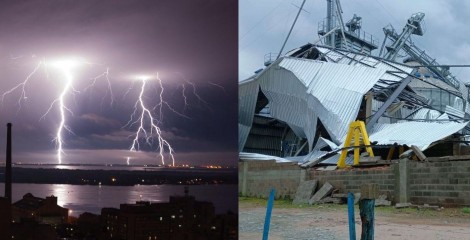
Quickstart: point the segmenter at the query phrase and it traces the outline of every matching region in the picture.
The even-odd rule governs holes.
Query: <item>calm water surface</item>
[[[25,194],[29,192],[38,197],[44,198],[51,195],[58,196],[58,205],[68,208],[72,210],[71,215],[76,216],[84,212],[90,212],[99,214],[102,207],[112,207],[119,208],[120,203],[134,203],[140,200],[154,202],[168,202],[170,196],[179,195],[184,195],[184,185],[147,185],[125,186],[103,186],[81,185],[53,184],[13,184],[13,202],[18,201]],[[228,211],[238,213],[238,186],[235,184],[220,184],[218,185],[194,185],[188,186],[190,195],[195,196],[196,200],[213,202],[217,213],[224,213]],[[4,185],[0,183],[0,195],[3,195],[4,189]]]

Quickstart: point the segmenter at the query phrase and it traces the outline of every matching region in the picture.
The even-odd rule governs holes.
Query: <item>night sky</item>
[[[126,163],[127,156],[131,158],[131,164],[160,164],[155,144],[145,147],[142,141],[140,152],[133,153],[129,151],[137,126],[122,127],[129,121],[143,82],[136,80],[135,75],[159,73],[164,89],[163,96],[175,113],[165,104],[159,125],[165,138],[176,151],[176,164],[203,164],[236,165],[237,161],[237,30],[237,1],[226,0],[168,1],[80,0],[62,0],[32,1],[0,1],[0,70],[1,76],[0,93],[4,93],[26,79],[41,60],[51,61],[69,56],[84,58],[88,63],[73,69],[75,95],[71,91],[65,98],[66,104],[73,113],[66,112],[67,124],[74,133],[64,133],[64,150],[63,163]],[[6,123],[13,122],[13,161],[28,163],[57,163],[56,145],[53,141],[60,121],[59,109],[54,105],[50,113],[41,119],[53,100],[57,98],[64,87],[64,74],[56,69],[42,66],[31,77],[26,88],[26,98],[21,100],[21,110],[18,101],[21,96],[21,88],[5,96],[0,111],[0,145],[5,147]],[[149,106],[156,106],[161,89],[157,81],[148,81],[144,101]],[[114,99],[112,99],[104,77],[98,78],[94,86],[87,88],[95,78],[108,69]],[[183,85],[188,104],[186,107],[183,98]],[[197,94],[193,93],[194,88],[187,81],[194,84]],[[159,116],[158,110],[152,111],[154,115]],[[1,147],[0,154],[4,155],[5,149]]]

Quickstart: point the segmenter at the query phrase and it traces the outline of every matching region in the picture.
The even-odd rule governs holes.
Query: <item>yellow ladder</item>
[[[362,141],[365,146],[366,150],[369,154],[370,157],[374,157],[374,156],[366,129],[363,121],[355,121],[350,124],[346,139],[337,165],[340,169],[346,167],[346,162],[345,162],[348,150],[351,145],[352,138],[354,138],[354,166],[359,165],[360,151],[360,140],[361,140],[360,136],[362,135]]]

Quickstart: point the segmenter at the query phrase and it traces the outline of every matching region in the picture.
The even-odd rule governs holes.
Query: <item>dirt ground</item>
[[[375,207],[375,239],[393,240],[403,239],[422,240],[443,239],[470,239],[470,213],[464,213],[461,209],[446,209],[439,211],[434,210],[398,209],[391,207]],[[312,206],[294,206],[288,202],[276,202],[273,209],[269,234],[269,240],[286,239],[349,239],[349,234],[347,218],[347,206],[328,204]],[[239,239],[262,239],[263,230],[266,211],[266,200],[254,199],[239,199]],[[361,230],[361,224],[358,207],[356,205],[355,214],[356,238],[360,240]]]

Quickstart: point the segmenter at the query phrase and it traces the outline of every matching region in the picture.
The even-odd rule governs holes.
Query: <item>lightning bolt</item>
[[[90,88],[95,86],[97,81],[101,78],[104,78],[106,81],[107,85],[107,89],[104,96],[102,98],[102,105],[108,94],[110,95],[111,107],[114,103],[114,94],[111,86],[111,82],[109,78],[109,67],[107,67],[105,71],[92,79],[92,81],[88,86],[84,88],[84,91],[86,91]]]
[[[65,77],[66,83],[58,99],[54,100],[54,101],[48,111],[43,115],[43,119],[44,118],[46,114],[47,114],[54,104],[56,102],[60,103],[59,104],[60,116],[61,120],[54,141],[56,142],[57,146],[57,155],[58,163],[61,164],[62,162],[63,146],[63,142],[62,133],[64,129],[71,133],[73,133],[70,128],[66,125],[65,124],[66,120],[65,116],[65,112],[66,110],[72,114],[73,116],[73,112],[65,105],[65,97],[69,90],[69,89],[73,88],[72,83],[73,77],[70,71],[66,70],[64,70]]]
[[[177,115],[185,118],[189,119],[191,118],[187,116],[182,113],[179,112],[172,107],[171,106],[167,101],[165,101],[163,96],[164,88],[161,79],[157,77],[157,80],[159,84],[160,89],[159,96],[159,103],[152,109],[155,110],[158,108],[159,112],[159,116],[160,120],[161,121],[163,117],[163,105],[164,105],[171,111]],[[183,91],[183,95],[185,102],[185,107],[187,106],[186,97]]]
[[[218,84],[208,81],[208,84],[215,86],[223,90],[223,91],[227,96],[227,93],[224,87]]]
[[[3,104],[5,97],[13,92],[18,89],[21,89],[21,93],[19,98],[18,101],[18,112],[20,111],[22,106],[21,103],[27,99],[26,92],[26,86],[30,80],[33,75],[39,70],[41,66],[45,64],[45,60],[39,62],[30,74],[26,77],[24,81],[7,91],[2,94],[1,102],[3,106]]]
[[[56,144],[57,152],[57,160],[60,165],[62,162],[62,155],[64,154],[63,145],[64,147],[63,132],[66,131],[74,135],[71,129],[66,123],[67,117],[66,119],[67,113],[73,116],[73,112],[71,110],[66,104],[66,97],[71,93],[75,95],[81,93],[73,87],[73,79],[72,68],[83,63],[90,64],[81,60],[73,59],[54,62],[50,65],[58,69],[63,73],[64,85],[58,97],[54,99],[46,111],[40,118],[40,120],[44,119],[50,113],[54,106],[58,105],[58,107],[60,118],[59,126],[57,127],[56,134],[53,140]],[[18,101],[19,106],[18,111],[21,109],[22,103],[27,100],[26,91],[26,87],[34,74],[43,66],[47,80],[49,78],[49,74],[47,68],[49,65],[49,61],[46,65],[45,59],[41,60],[33,70],[25,79],[25,80],[2,94],[1,101],[3,105],[4,98],[21,88],[21,92]],[[109,74],[109,68],[107,68],[105,72],[93,79],[94,81],[86,89],[93,86],[99,78],[104,77],[108,84],[108,91],[110,92],[112,102],[114,98],[111,87],[111,83],[108,76]]]
[[[182,90],[182,95],[185,106],[185,108],[189,105],[188,102],[188,100],[186,92],[187,91],[186,84],[190,86],[192,90],[192,94],[194,95],[200,104],[200,102],[204,103],[203,105],[212,111],[212,110],[209,106],[209,105],[197,92],[196,85],[192,82],[188,80],[188,79],[183,73],[179,72],[173,72],[173,74],[175,74],[181,77],[184,81],[185,82],[181,84]]]
[[[184,107],[186,108],[188,105],[187,97],[185,92],[186,90],[185,86],[184,84],[180,85],[182,86],[182,95],[184,102]]]
[[[161,121],[162,115],[162,108],[164,104],[170,106],[163,100],[163,95],[164,89],[161,80],[157,74],[156,78],[161,89],[159,96],[160,102],[152,109],[154,110],[158,108],[160,115],[158,120],[151,112],[149,107],[147,107],[144,100],[145,96],[146,85],[149,80],[149,77],[143,77],[140,79],[142,83],[139,95],[134,105],[134,109],[130,119],[124,127],[131,127],[134,125],[138,125],[130,150],[131,151],[138,151],[140,148],[140,139],[144,139],[147,144],[151,146],[156,138],[158,144],[159,154],[162,164],[165,165],[165,150],[166,150],[172,162],[172,166],[175,166],[174,151],[169,142],[162,137],[162,132],[158,125]]]

